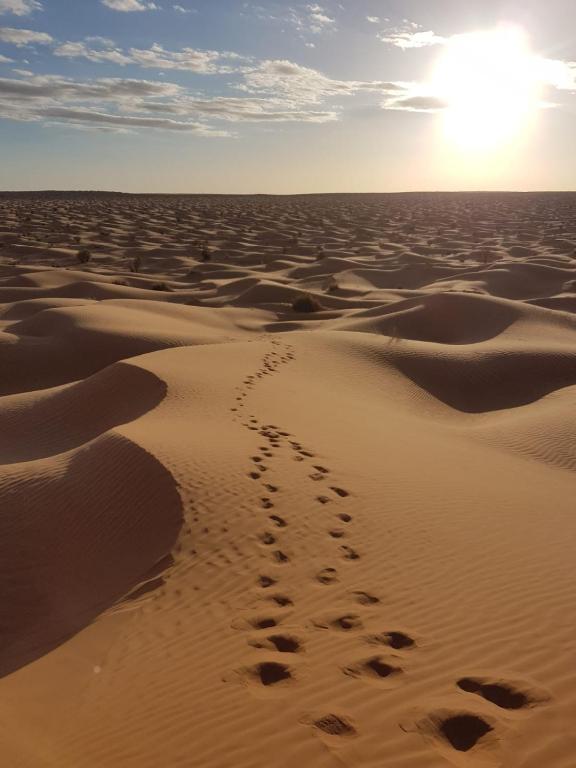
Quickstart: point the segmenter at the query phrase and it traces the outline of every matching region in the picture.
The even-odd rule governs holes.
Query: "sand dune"
[[[572,768],[576,753],[574,518],[576,451],[576,195],[459,194],[274,197],[147,197],[47,194],[0,196],[0,601],[2,608],[0,727],[4,764],[16,768],[152,768],[355,767],[440,768],[446,765]]]

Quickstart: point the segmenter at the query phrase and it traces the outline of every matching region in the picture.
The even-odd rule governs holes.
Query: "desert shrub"
[[[295,299],[292,304],[292,310],[301,313],[312,313],[324,310],[324,308],[316,298],[308,294],[304,294]]]
[[[91,252],[87,249],[82,249],[77,252],[77,259],[79,263],[84,264],[88,263],[91,259]]]

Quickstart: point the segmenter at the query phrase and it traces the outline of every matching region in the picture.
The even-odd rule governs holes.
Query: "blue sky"
[[[292,2],[209,0],[0,0],[0,187],[4,189],[108,189],[171,192],[275,192],[386,191],[420,189],[570,189],[576,178],[576,6],[567,0],[496,2],[492,0],[429,0]],[[518,29],[530,52],[519,46],[507,92],[492,53],[495,30]],[[538,61],[538,98],[533,95],[510,116],[507,107],[526,83],[515,71]],[[491,131],[501,111],[509,122],[487,148],[461,141],[466,133],[478,139]],[[448,55],[448,67],[463,73],[457,83],[432,78],[437,62]],[[459,115],[459,136],[444,131],[450,111]],[[473,63],[456,52],[458,39],[468,52],[476,45],[480,55]]]

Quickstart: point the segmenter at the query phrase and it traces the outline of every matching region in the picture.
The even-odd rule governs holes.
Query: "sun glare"
[[[541,82],[540,59],[530,49],[528,37],[519,28],[504,28],[495,30],[457,35],[449,39],[433,73],[433,88],[445,105],[442,116],[444,134],[450,143],[465,151],[480,153],[496,150],[520,138],[530,127],[538,108]]]

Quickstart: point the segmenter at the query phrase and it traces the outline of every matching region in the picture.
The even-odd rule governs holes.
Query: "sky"
[[[0,190],[69,189],[181,193],[250,193],[381,192],[427,190],[567,190],[576,188],[576,2],[569,0],[324,0],[317,3],[267,0],[0,0]]]

